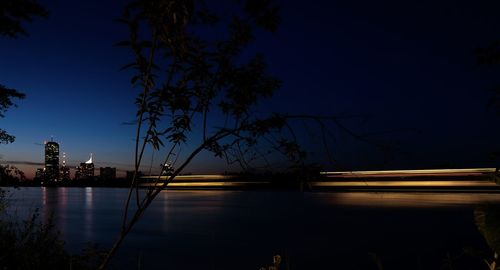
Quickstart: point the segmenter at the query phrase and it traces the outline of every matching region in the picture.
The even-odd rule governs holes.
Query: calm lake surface
[[[407,269],[440,269],[447,254],[458,255],[467,247],[487,251],[487,247],[473,222],[473,211],[475,206],[486,202],[500,204],[500,194],[440,193],[357,193],[262,191],[163,191],[162,192],[127,238],[113,263],[115,269],[138,269],[138,264],[144,269],[257,269],[271,264],[273,255],[279,254],[285,257],[285,265],[292,269],[377,269],[373,261],[373,253],[382,260],[385,269],[398,269],[402,264]],[[47,219],[50,213],[54,213],[54,219],[70,251],[77,253],[90,242],[105,248],[111,245],[118,232],[122,216],[123,205],[128,190],[117,188],[31,188],[9,189],[9,214],[19,217],[28,217],[37,207],[43,219]]]

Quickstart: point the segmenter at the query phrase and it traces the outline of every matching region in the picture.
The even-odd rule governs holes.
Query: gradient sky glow
[[[500,150],[500,117],[487,107],[488,98],[492,95],[488,90],[498,84],[499,68],[476,65],[474,50],[500,38],[499,4],[492,1],[365,1],[319,1],[308,5],[301,1],[280,1],[282,8],[282,23],[276,35],[260,34],[252,50],[265,52],[271,73],[283,80],[283,87],[260,107],[262,111],[290,112],[295,114],[348,115],[369,115],[365,121],[349,120],[344,123],[360,134],[394,131],[399,132],[374,135],[370,138],[393,146],[399,151],[387,155],[362,142],[357,142],[345,134],[337,133],[333,151],[344,168],[360,169],[417,168],[435,167],[444,164],[460,167],[497,166],[496,161],[490,159],[490,153]],[[30,178],[43,161],[43,142],[53,137],[67,154],[70,166],[88,160],[89,153],[93,153],[96,167],[111,166],[123,170],[132,169],[134,127],[121,124],[134,119],[135,107],[133,103],[137,89],[131,89],[129,73],[118,69],[131,60],[131,54],[125,49],[112,46],[128,36],[126,27],[112,21],[123,11],[124,0],[84,1],[39,0],[51,13],[47,20],[37,19],[26,27],[31,36],[14,39],[0,38],[0,83],[24,92],[27,97],[1,119],[2,127],[17,137],[15,144],[0,145],[1,162],[17,164]],[[187,169],[191,172],[220,172],[226,170],[222,162],[204,153]],[[305,140],[312,150],[321,148],[313,138]],[[320,161],[325,155],[311,155]]]

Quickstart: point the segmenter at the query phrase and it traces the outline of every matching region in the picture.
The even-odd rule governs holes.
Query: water
[[[279,254],[285,257],[287,266],[293,269],[377,269],[372,259],[374,253],[384,262],[384,269],[398,269],[402,264],[408,269],[439,269],[446,254],[460,254],[465,247],[487,250],[486,245],[474,225],[472,211],[475,205],[487,202],[500,203],[499,194],[439,193],[354,193],[242,191],[166,191],[161,193],[127,238],[113,263],[116,269],[137,269],[140,260],[142,269],[258,269],[271,264],[272,255]],[[103,247],[109,247],[116,236],[121,222],[123,205],[128,190],[116,188],[21,188],[9,190],[9,211],[19,217],[27,217],[38,207],[43,220],[52,212],[68,248],[71,252],[79,252],[89,241]]]

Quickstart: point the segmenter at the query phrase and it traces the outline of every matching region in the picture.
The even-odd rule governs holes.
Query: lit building
[[[60,169],[60,180],[62,181],[66,181],[70,180],[70,168],[66,166],[66,155],[67,154],[63,153],[63,158],[62,165]]]
[[[61,181],[67,181],[71,179],[70,176],[70,168],[65,166],[62,166],[60,170],[60,177]]]
[[[77,171],[75,173],[75,179],[93,179],[94,175],[94,165],[92,159],[92,154],[90,154],[90,159],[87,161],[83,163],[80,163],[80,166],[77,167]]]
[[[37,168],[35,175],[35,179],[42,181],[40,180],[44,179],[45,171],[44,173],[44,168]]]
[[[45,143],[45,166],[44,179],[45,179],[47,183],[54,182],[58,181],[59,177],[59,144],[55,142],[51,141]]]
[[[100,167],[100,178],[104,180],[115,179],[116,177],[116,168],[106,167]]]

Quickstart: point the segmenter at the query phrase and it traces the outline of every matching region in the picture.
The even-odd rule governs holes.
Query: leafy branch
[[[127,48],[134,54],[134,61],[122,67],[122,69],[133,69],[135,74],[131,77],[131,84],[139,90],[136,101],[135,171],[125,205],[122,225],[118,237],[99,269],[104,269],[124,238],[158,194],[202,151],[209,151],[220,157],[226,156],[231,149],[242,149],[240,144],[244,141],[249,145],[254,144],[255,138],[277,127],[268,119],[258,119],[252,115],[252,108],[260,99],[268,97],[280,86],[280,81],[265,73],[266,65],[262,55],[257,54],[242,61],[241,55],[254,38],[253,29],[258,28],[270,31],[276,30],[278,20],[278,10],[269,0],[245,1],[242,5],[234,4],[241,9],[241,17],[232,16],[227,20],[211,10],[204,1],[160,0],[140,0],[131,2],[126,6],[123,16],[118,21],[127,25],[130,33],[128,40],[122,41],[116,44]],[[156,152],[164,147],[168,148],[161,171],[165,170],[168,162],[183,145],[196,145],[192,151],[186,156],[164,182],[159,175],[154,183],[143,194],[139,189],[139,169],[148,145]],[[209,127],[209,112],[218,111],[226,118],[224,126]],[[224,38],[215,38],[203,36],[203,28],[209,28],[216,32],[226,28],[228,36]],[[201,119],[202,131],[202,138],[197,140],[194,129],[197,119]],[[131,210],[129,206],[135,193],[136,209]]]

